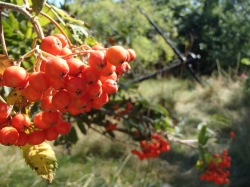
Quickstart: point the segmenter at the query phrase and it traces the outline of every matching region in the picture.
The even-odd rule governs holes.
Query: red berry
[[[0,143],[4,145],[11,145],[15,144],[18,140],[19,136],[19,132],[13,127],[12,127],[6,126],[8,127],[3,127],[0,131]]]
[[[65,60],[61,58],[51,58],[45,65],[45,74],[51,79],[59,79],[67,76],[67,75],[69,71],[69,67],[66,61],[67,60]]]
[[[11,120],[11,123],[12,127],[16,128],[19,132],[23,132],[24,131],[28,128],[30,127],[31,121],[29,117],[25,114],[18,113],[20,114],[16,114]]]
[[[110,76],[114,71],[115,73],[116,68],[117,67],[109,63],[107,63],[107,65],[101,70],[100,75],[103,76]]]
[[[87,94],[90,99],[94,99],[99,97],[101,94],[103,90],[102,88],[102,84],[101,81],[98,81],[98,82],[88,85],[87,92]]]
[[[41,99],[43,95],[43,93],[35,91],[29,84],[28,86],[23,89],[22,92],[25,98],[31,102],[35,102],[41,100]]]
[[[41,103],[41,107],[43,111],[56,111],[56,108],[53,106],[52,101],[52,96],[49,96],[42,98]]]
[[[86,65],[79,59],[75,58],[71,58],[66,61],[69,67],[69,70],[68,75],[73,76],[77,76],[84,70],[87,65]]]
[[[45,133],[42,131],[35,131],[31,133],[30,132],[29,137],[27,143],[31,145],[36,145],[40,144],[45,141]]]
[[[26,70],[24,68],[16,66],[11,66],[7,68],[6,68],[3,74],[3,80],[5,85],[9,87],[18,88],[23,88],[27,85],[28,79],[28,74]]]
[[[105,58],[105,53],[102,51],[97,51],[99,50],[91,52],[89,58],[88,57],[88,62],[89,66],[97,70],[102,70],[107,64],[107,62]]]
[[[235,137],[235,133],[234,132],[230,132],[229,135],[232,139],[233,138]]]
[[[34,122],[34,126],[40,129],[45,129],[47,128],[52,124],[46,123],[43,121],[43,112],[41,112],[37,113],[34,117],[33,122]]]
[[[133,61],[134,59],[135,61],[136,55],[136,54],[134,50],[132,49],[125,49],[127,50],[129,54],[129,58],[126,60],[129,62]]]
[[[57,37],[53,36],[48,36],[44,38],[42,39],[44,40],[42,40],[40,48],[44,51],[53,55],[58,55],[61,51],[63,47],[62,48],[62,43]]]
[[[52,35],[56,37],[60,40],[60,41],[62,45],[62,48],[66,48],[64,47],[68,45],[68,41],[65,35],[59,33],[57,34]]]
[[[0,102],[0,118],[6,118],[10,115],[12,108],[9,104],[2,102]]]
[[[105,57],[106,57],[107,61],[111,64],[115,66],[118,66],[125,62],[127,59],[127,54],[128,54],[126,50],[121,46],[113,46],[108,49],[107,49]]]
[[[43,92],[49,88],[50,86],[50,80],[45,73],[46,72],[39,71],[41,72],[34,72],[30,74],[29,79],[29,84],[32,88],[34,91],[39,92]]]
[[[66,89],[69,94],[73,97],[79,97],[83,95],[84,95],[87,90],[87,83],[83,78],[79,77],[74,77],[70,79],[67,83]]]
[[[58,122],[55,127],[58,133],[61,134],[65,134],[69,133],[69,132],[71,128],[71,124],[67,121],[60,121],[62,122]]]
[[[113,94],[117,92],[118,91],[118,87],[117,82],[111,79],[107,79],[103,84],[102,87],[104,92],[106,92],[108,94]]]
[[[72,102],[72,98],[68,92],[63,90],[60,91],[59,91],[54,95],[53,95],[52,99],[52,103],[54,107],[58,110],[63,112],[67,110],[67,109],[71,103]]]
[[[43,130],[45,134],[45,139],[49,141],[52,141],[58,138],[59,133],[57,131],[55,126],[50,126],[50,127],[44,130]]]
[[[96,83],[99,79],[100,76],[99,71],[91,67],[86,67],[82,72],[81,77],[89,84]]]
[[[25,146],[29,138],[29,135],[24,132],[19,132],[19,137],[17,141],[14,145],[19,146]]]

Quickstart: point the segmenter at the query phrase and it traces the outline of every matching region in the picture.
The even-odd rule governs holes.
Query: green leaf
[[[96,39],[91,36],[89,36],[84,40],[85,42],[85,43],[92,47],[93,46],[101,43],[98,43]]]
[[[83,26],[85,25],[83,21],[81,20],[76,19],[72,17],[64,11],[63,10],[58,8],[54,6],[51,6],[54,11],[60,15],[60,17],[61,17],[66,20],[71,21],[69,22],[74,23],[78,25]]]
[[[198,147],[199,149],[199,154],[200,160],[205,161],[205,151],[203,147],[199,145]]]
[[[31,6],[33,10],[36,14],[37,15],[40,13],[44,6],[47,0],[32,0],[32,5]]]
[[[77,121],[77,125],[81,132],[86,135],[87,132],[83,122],[79,119],[77,119],[76,123]]]
[[[69,24],[70,23],[66,24],[66,25],[71,32],[72,32],[72,36],[74,40],[80,44],[83,44],[86,38],[89,36],[86,30],[81,26],[73,24]]]
[[[248,58],[242,58],[241,61],[242,64],[246,65],[250,65],[250,59]]]
[[[68,141],[69,141],[74,144],[78,141],[78,137],[76,132],[75,127],[72,127],[70,132],[66,135]]]
[[[198,141],[200,145],[205,145],[207,142],[209,138],[210,137],[206,136],[207,125],[203,125],[201,128],[201,129],[198,135]]]

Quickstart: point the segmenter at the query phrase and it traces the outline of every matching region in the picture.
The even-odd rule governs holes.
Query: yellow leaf
[[[13,66],[14,65],[13,61],[14,63],[14,59],[10,58],[6,55],[2,54],[0,54],[0,74],[4,74],[3,73],[7,67]]]
[[[21,91],[17,90],[12,90],[7,97],[7,99],[6,99],[8,104],[13,105],[19,108],[20,109],[22,109],[29,105],[30,105],[30,104],[24,96]]]
[[[57,160],[55,154],[55,153],[52,148],[47,142],[44,142],[38,145],[32,145],[26,144],[26,145],[21,147],[21,148],[23,152],[23,158],[24,158],[27,165],[29,165],[31,169],[36,171],[37,175],[50,182],[50,183],[53,181],[57,166]]]

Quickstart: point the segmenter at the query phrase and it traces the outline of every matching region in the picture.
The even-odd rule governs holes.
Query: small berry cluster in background
[[[141,141],[140,140],[141,151],[135,150],[131,150],[131,153],[138,156],[140,160],[152,158],[156,158],[157,157],[163,152],[169,151],[170,150],[170,146],[168,141],[165,138],[158,134],[155,133],[151,135],[152,140],[149,142],[145,140]]]
[[[200,179],[206,181],[211,181],[218,185],[227,184],[231,181],[228,178],[230,171],[226,170],[231,167],[231,157],[228,156],[228,151],[224,149],[221,155],[215,154],[209,163],[207,167],[205,172],[201,175],[200,174]]]

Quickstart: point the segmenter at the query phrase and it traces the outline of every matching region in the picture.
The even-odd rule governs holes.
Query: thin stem
[[[26,9],[26,7],[13,4],[4,2],[0,2],[0,8],[12,10],[16,11],[24,15],[32,24],[36,32],[37,33],[39,38],[42,39],[44,38],[44,35],[41,27],[38,21],[35,18],[37,17],[33,17]]]
[[[65,26],[65,23],[64,22],[60,17],[55,11],[53,7],[46,3],[45,6],[47,6],[53,13],[60,22]]]
[[[4,33],[2,25],[2,18],[1,14],[2,16],[1,12],[2,14],[2,9],[0,9],[0,35],[2,47],[3,53],[4,55],[8,56],[7,48],[6,45],[5,40]]]
[[[72,44],[68,37],[64,31],[58,23],[51,17],[45,13],[41,11],[40,14],[45,17],[53,23],[60,31],[66,38],[70,47],[72,46]]]
[[[31,56],[36,50],[35,48],[25,54],[16,61],[16,65],[19,66],[20,66],[22,61],[26,58]]]
[[[6,102],[0,94],[0,101],[4,102],[5,104]]]
[[[112,140],[113,140],[123,143],[135,146],[136,146],[137,148],[138,144],[131,142],[125,141],[118,139],[108,136],[101,131],[95,128],[90,125],[89,128],[102,135]]]

